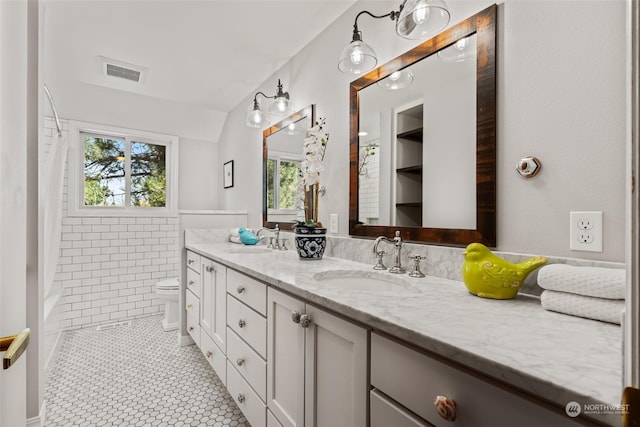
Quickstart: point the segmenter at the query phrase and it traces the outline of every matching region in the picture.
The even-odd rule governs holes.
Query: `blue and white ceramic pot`
[[[318,227],[294,226],[296,249],[301,260],[321,260],[326,246],[326,228]]]

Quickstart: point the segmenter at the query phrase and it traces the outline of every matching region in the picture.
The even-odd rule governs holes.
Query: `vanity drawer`
[[[199,298],[201,294],[201,278],[200,274],[196,272],[189,268],[187,270],[187,279],[186,288],[192,292]]]
[[[236,370],[231,363],[227,360],[227,368],[228,378],[227,388],[230,394],[252,427],[266,427],[266,407],[265,403],[261,401],[259,397]]]
[[[216,373],[224,385],[226,385],[226,357],[225,355],[214,342],[212,338],[205,332],[201,330],[200,339],[200,349],[207,359],[208,362]]]
[[[410,412],[388,399],[375,389],[370,392],[370,427],[430,427],[432,425],[410,413]]]
[[[199,300],[191,291],[186,291],[186,302],[185,306],[186,314],[187,326],[187,330],[190,335],[196,344],[196,345],[200,346],[200,332],[199,317],[200,319],[199,310]]]
[[[264,284],[250,277],[230,269],[229,268],[227,276],[227,292],[232,295],[240,301],[249,306],[261,314],[266,317],[267,301],[267,286]]]
[[[565,426],[575,426],[579,423],[565,415],[563,410],[559,408],[557,413],[499,387],[374,333],[371,333],[371,385],[380,390],[386,395],[436,426],[471,426],[490,425],[494,427],[528,426],[537,427],[542,425]],[[446,421],[438,414],[433,403],[437,395],[446,396],[456,402],[457,416],[454,422]]]
[[[256,392],[262,400],[266,402],[266,361],[257,353],[252,349],[228,327],[227,334],[227,356],[230,362],[234,367]]]
[[[234,331],[262,357],[266,359],[266,351],[267,333],[266,318],[257,313],[234,298],[234,297],[227,295],[227,325]]]
[[[194,252],[187,250],[186,257],[186,266],[193,271],[198,274],[200,274],[201,256],[198,254]]]

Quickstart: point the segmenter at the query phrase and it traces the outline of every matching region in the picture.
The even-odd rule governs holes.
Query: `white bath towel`
[[[621,318],[625,305],[624,300],[614,300],[578,295],[554,291],[546,290],[541,293],[541,304],[544,309],[570,315],[592,319],[617,324],[621,324]]]
[[[615,300],[624,299],[626,294],[625,269],[619,269],[596,267],[585,267],[573,266],[562,264],[551,264],[543,267],[539,270],[537,279],[539,286],[544,289],[563,292],[580,295]]]

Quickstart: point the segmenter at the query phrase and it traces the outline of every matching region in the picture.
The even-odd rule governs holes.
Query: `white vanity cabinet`
[[[514,390],[510,391],[400,344],[376,333],[371,333],[371,387],[371,427],[402,426],[456,426],[460,427],[489,426],[496,427],[529,426],[533,427],[546,426],[574,426],[581,425],[576,420],[565,415],[560,408],[554,412],[539,404],[518,395]],[[443,396],[455,402],[455,420],[447,420],[435,409],[434,402],[437,396]]]
[[[226,384],[226,366],[225,362],[226,346],[226,293],[227,267],[202,256],[201,261],[200,288],[200,325],[201,335],[199,347],[223,383]]]
[[[267,405],[271,424],[286,427],[305,427],[366,426],[367,388],[367,330],[274,289],[268,288],[267,377]]]
[[[267,426],[266,385],[266,367],[267,321],[266,317],[267,285],[232,269],[228,269],[226,282],[227,302],[227,360],[228,390],[252,427],[263,427]]]
[[[186,275],[187,279],[185,297],[185,301],[186,323],[187,331],[195,343],[200,347],[200,282],[201,256],[191,251],[187,251],[187,262]]]

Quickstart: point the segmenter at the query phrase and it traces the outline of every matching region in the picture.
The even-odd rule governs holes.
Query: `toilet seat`
[[[157,282],[156,287],[157,290],[164,291],[178,290],[179,288],[179,283],[178,278],[170,278]]]

